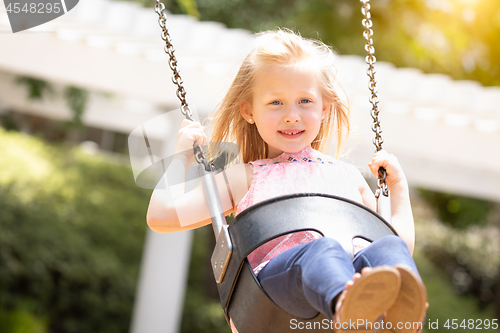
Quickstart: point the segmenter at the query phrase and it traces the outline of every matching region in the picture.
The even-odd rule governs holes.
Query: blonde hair
[[[304,38],[288,29],[272,31],[267,31],[257,34],[256,46],[244,60],[227,93],[215,110],[211,118],[212,128],[211,142],[233,142],[240,147],[244,163],[266,158],[268,154],[268,146],[259,134],[256,125],[248,123],[240,113],[240,106],[246,102],[251,104],[254,80],[257,72],[263,65],[275,64],[286,67],[307,64],[317,68],[320,90],[324,99],[331,105],[320,126],[318,134],[311,144],[312,148],[328,154],[333,133],[336,129],[337,137],[336,157],[338,157],[342,149],[349,130],[349,109],[341,100],[335,89],[335,78],[334,55],[330,47],[319,41]]]

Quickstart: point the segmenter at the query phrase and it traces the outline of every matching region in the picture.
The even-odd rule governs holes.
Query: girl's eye
[[[272,105],[281,105],[281,102],[277,100],[270,103]]]
[[[300,103],[309,103],[312,101],[310,99],[304,98],[305,99],[301,99]]]

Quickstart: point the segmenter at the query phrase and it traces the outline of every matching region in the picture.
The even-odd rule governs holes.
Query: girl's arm
[[[409,188],[405,175],[396,157],[383,150],[376,153],[369,165],[370,169],[374,175],[378,178],[378,170],[381,166],[385,168],[387,172],[387,176],[386,180],[390,191],[392,215],[392,225],[399,235],[407,244],[411,254],[413,254],[415,240],[414,221],[410,203]]]
[[[194,142],[202,145],[206,144],[206,138],[201,125],[184,119],[178,135],[175,156],[166,173],[152,194],[147,214],[147,222],[150,228],[157,232],[173,232],[197,228],[211,223],[210,213],[207,205],[203,187],[201,184],[185,194],[185,179],[190,160],[193,155],[192,147]],[[223,211],[225,215],[231,214],[248,189],[248,180],[253,175],[251,165],[238,164],[215,176],[215,181],[221,201]],[[168,186],[168,179],[177,185]]]
[[[192,229],[204,226],[211,223],[211,219],[204,192],[203,186],[200,184],[194,189],[186,193],[182,193],[176,197],[172,197],[173,193],[170,189],[158,188],[154,190],[149,205],[147,215],[147,223],[152,230],[158,232],[174,232]],[[247,174],[252,172],[251,165],[239,164],[229,168],[225,171],[228,182],[227,184],[222,172],[216,175],[215,180],[222,206],[225,215],[232,213],[247,191]]]

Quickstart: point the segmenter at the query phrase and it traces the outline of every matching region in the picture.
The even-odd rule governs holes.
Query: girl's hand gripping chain
[[[387,174],[386,180],[388,188],[391,192],[392,225],[402,239],[407,243],[410,253],[413,253],[415,238],[414,223],[412,211],[410,203],[409,188],[406,177],[398,160],[394,155],[388,154],[384,149],[374,154],[372,161],[369,163],[369,167],[373,174],[378,178],[378,171],[380,167],[385,167]]]
[[[179,153],[183,155],[189,160],[193,157],[194,153],[193,148],[193,144],[195,143],[202,146],[207,143],[207,138],[204,132],[204,128],[201,124],[197,122],[193,122],[189,120],[185,119],[182,123],[179,131],[177,137],[177,141],[175,153],[176,157],[179,157]]]
[[[372,160],[369,164],[370,169],[374,175],[378,178],[378,171],[380,167],[384,167],[387,172],[387,176],[386,180],[388,187],[390,191],[397,187],[402,187],[407,189],[408,187],[405,175],[395,155],[389,154],[383,149],[375,154]]]
[[[190,162],[194,155],[193,144],[205,145],[208,141],[201,124],[184,119],[178,133],[174,158],[166,172],[167,188],[156,188],[153,192],[147,214],[147,222],[151,229],[158,232],[174,232],[202,227],[212,222],[203,187],[192,183],[185,184],[193,177],[187,174]],[[221,172],[215,176],[215,181],[222,204],[222,208],[226,216],[234,210],[234,205],[238,203],[248,190],[248,185],[247,175],[252,173],[244,164],[238,164],[227,169],[225,173]],[[186,185],[193,189],[185,191]],[[191,180],[197,180],[196,176]],[[234,201],[230,198],[232,194]]]

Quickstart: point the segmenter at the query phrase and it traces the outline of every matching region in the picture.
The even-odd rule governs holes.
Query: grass
[[[485,318],[491,320],[495,317],[493,305],[488,306],[484,310],[480,310],[478,306],[478,300],[474,297],[470,295],[459,295],[455,292],[451,283],[437,267],[424,256],[416,251],[415,258],[419,271],[427,290],[429,305],[423,333],[453,332],[460,333],[482,328],[482,332],[494,332],[500,330],[486,329],[484,322]],[[457,326],[455,330],[451,326],[453,319],[456,319]],[[469,330],[469,320],[473,320]],[[447,320],[450,327],[445,327]],[[465,328],[459,326],[463,323]]]

